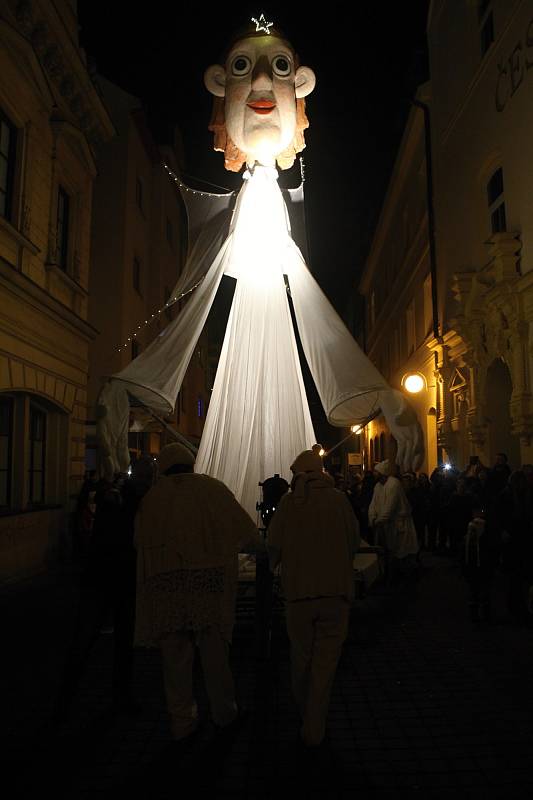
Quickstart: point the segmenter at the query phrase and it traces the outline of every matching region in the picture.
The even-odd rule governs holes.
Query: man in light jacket
[[[400,480],[390,473],[389,460],[376,463],[374,471],[378,478],[369,509],[369,525],[373,527],[375,532],[375,543],[384,547],[388,556],[392,559],[402,559],[410,555],[415,555],[418,551],[418,542],[410,506]]]
[[[291,644],[291,667],[293,692],[302,720],[300,733],[303,743],[309,747],[319,746],[324,738],[330,695],[337,665],[348,630],[350,603],[354,593],[353,558],[360,541],[358,522],[346,496],[335,489],[331,478],[323,472],[321,457],[310,449],[301,453],[291,467],[294,475],[290,493],[283,497],[269,526],[268,545],[271,570],[281,562],[281,581],[287,604],[287,629]]]
[[[198,648],[213,721],[220,729],[230,725],[238,715],[233,680],[228,660],[234,617],[238,572],[238,553],[241,549],[255,551],[264,549],[264,544],[252,520],[223,483],[208,476],[194,473],[194,456],[183,446],[176,443],[163,447],[157,459],[161,477],[143,499],[136,521],[137,573],[137,617],[136,638],[137,644],[159,647],[161,651],[166,698],[174,740],[184,740],[198,728],[198,714],[192,687],[194,652]]]

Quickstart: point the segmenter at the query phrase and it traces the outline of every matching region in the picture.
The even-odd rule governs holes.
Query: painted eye
[[[273,71],[276,75],[280,76],[285,77],[289,75],[291,71],[291,63],[287,57],[283,56],[276,56],[273,60],[272,65]]]
[[[245,56],[241,55],[236,57],[232,64],[232,74],[237,76],[241,76],[246,75],[249,71],[251,67],[251,62],[249,58]]]

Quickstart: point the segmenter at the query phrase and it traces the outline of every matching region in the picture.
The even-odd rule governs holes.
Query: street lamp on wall
[[[412,394],[417,394],[426,389],[427,391],[427,382],[425,376],[419,372],[408,372],[403,377],[401,383],[402,387],[408,392]]]

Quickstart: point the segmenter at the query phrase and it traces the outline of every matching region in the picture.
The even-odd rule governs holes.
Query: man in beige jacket
[[[301,738],[307,747],[316,747],[323,741],[330,696],[336,669],[348,628],[350,604],[354,592],[353,557],[360,543],[358,522],[346,496],[334,488],[333,481],[323,470],[321,457],[310,449],[301,453],[291,467],[294,475],[290,493],[284,496],[269,526],[268,545],[271,570],[281,562],[281,581],[287,604],[287,629],[291,644],[291,665],[293,693],[302,719]]]
[[[137,573],[137,613],[136,640],[138,644],[159,647],[161,651],[166,698],[174,740],[184,740],[198,728],[198,714],[192,687],[194,652],[198,648],[213,721],[220,729],[230,725],[238,715],[233,681],[228,658],[233,626],[238,573],[238,553],[241,549],[255,551],[264,549],[264,544],[252,520],[223,483],[208,476],[194,473],[194,456],[181,444],[171,444],[162,449],[158,458],[160,478],[143,499],[136,521]]]

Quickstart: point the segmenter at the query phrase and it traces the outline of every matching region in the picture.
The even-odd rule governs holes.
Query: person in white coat
[[[369,509],[369,524],[374,528],[375,544],[384,547],[387,557],[391,560],[402,559],[418,553],[418,544],[415,527],[412,518],[411,509],[400,480],[390,473],[389,461],[385,460],[375,465],[374,471],[378,479]]]

